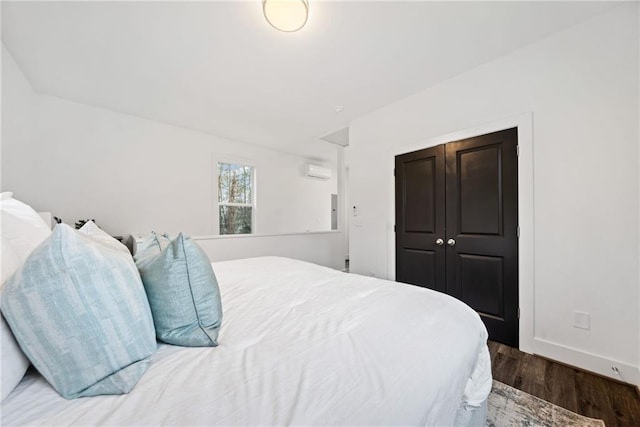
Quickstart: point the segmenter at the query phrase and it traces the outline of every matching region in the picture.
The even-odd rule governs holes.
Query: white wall
[[[343,233],[336,231],[328,231],[326,232],[315,232],[307,233],[253,236],[239,235],[229,236],[199,237],[193,238],[213,262],[230,260],[248,257],[267,256],[280,256],[298,259],[337,269],[344,269],[344,248]]]
[[[29,149],[32,140],[35,123],[35,94],[31,86],[3,44],[1,49],[2,67],[2,114],[1,151],[0,158],[2,162],[2,177],[20,174],[35,174],[33,164],[28,157]],[[26,159],[20,164],[10,160],[18,157]]]
[[[299,156],[275,152],[277,154],[267,157],[257,155],[256,159],[265,159],[258,171],[258,233],[267,234],[331,230],[331,194],[338,194],[337,148],[331,162],[323,161],[309,160]],[[333,174],[328,180],[306,176],[305,165],[311,163],[329,168]]]
[[[181,230],[191,235],[217,235],[217,206],[215,202],[215,165],[218,160],[234,160],[254,164],[257,174],[257,233],[264,234],[330,230],[331,193],[337,193],[337,155],[324,163],[315,161],[333,170],[333,179],[323,180],[306,177],[302,169],[309,160],[302,157],[225,139],[202,133],[31,92],[25,79],[3,47],[3,66],[10,81],[3,80],[3,101],[4,105],[3,127],[2,190],[14,192],[17,198],[31,204],[38,210],[50,211],[71,225],[80,218],[93,218],[108,232],[121,235],[159,230],[175,233]],[[25,122],[31,116],[36,118],[35,128],[30,129]]]
[[[534,203],[533,211],[525,214],[533,218],[533,255],[529,261],[533,267],[533,297],[519,303],[532,312],[530,336],[521,338],[533,345],[528,350],[607,375],[612,375],[611,366],[619,366],[623,380],[640,384],[640,367],[639,204],[639,80],[638,4],[627,4],[534,44],[374,112],[350,123],[350,145],[347,151],[350,205],[358,206],[358,216],[349,220],[351,272],[394,278],[393,154],[412,150],[441,136],[493,123],[528,112],[533,116],[533,194],[527,195]],[[572,327],[574,309],[591,313],[591,331]]]

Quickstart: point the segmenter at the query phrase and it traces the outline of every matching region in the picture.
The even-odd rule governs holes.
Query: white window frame
[[[229,158],[222,158],[215,160],[214,165],[215,186],[216,218],[216,226],[218,231],[218,235],[222,235],[220,225],[220,206],[243,207],[251,207],[251,233],[237,234],[225,234],[225,236],[242,235],[252,235],[257,233],[257,204],[256,167],[251,161]],[[220,195],[218,192],[218,169],[220,164],[226,164],[247,167],[251,167],[251,203],[242,203],[220,202]]]

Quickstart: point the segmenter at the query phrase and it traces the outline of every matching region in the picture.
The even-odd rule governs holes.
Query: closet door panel
[[[439,146],[398,156],[395,163],[396,207],[396,281],[416,285],[445,292],[445,252],[443,246],[436,243],[437,239],[444,239],[445,212],[444,205],[444,181],[445,177],[444,162],[444,146]]]
[[[518,284],[517,129],[514,128],[446,144],[446,215],[447,241],[454,243],[447,246],[446,271],[447,293],[460,299],[478,312],[488,329],[491,339],[518,347]]]

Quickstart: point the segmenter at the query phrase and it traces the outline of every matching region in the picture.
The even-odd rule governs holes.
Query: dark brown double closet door
[[[396,280],[446,293],[463,301],[479,313],[489,332],[490,339],[518,347],[518,274],[517,129],[513,128],[397,156],[395,160],[396,192]]]

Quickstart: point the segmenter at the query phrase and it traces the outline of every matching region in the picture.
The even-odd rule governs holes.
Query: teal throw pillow
[[[181,233],[158,253],[158,246],[150,245],[135,258],[147,294],[155,325],[157,339],[173,345],[198,347],[203,346],[216,346],[222,319],[222,307],[217,280],[207,256],[197,244]]]

